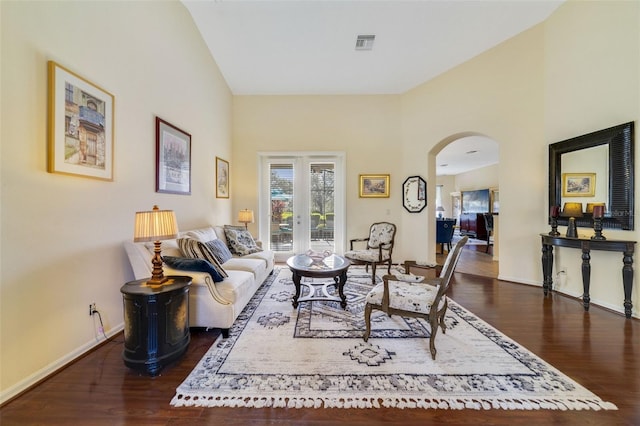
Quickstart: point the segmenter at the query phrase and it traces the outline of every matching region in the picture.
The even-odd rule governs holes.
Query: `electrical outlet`
[[[92,316],[97,310],[96,311],[96,306],[95,302],[94,302],[89,305],[89,315]]]

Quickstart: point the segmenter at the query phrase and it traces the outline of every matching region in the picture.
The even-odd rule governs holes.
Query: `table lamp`
[[[253,223],[254,221],[254,214],[252,210],[244,209],[245,210],[240,210],[238,216],[238,222],[243,223],[244,223],[245,227],[245,229],[248,229],[247,226],[248,223]]]
[[[436,210],[438,213],[438,217],[441,218],[442,218],[445,211],[444,207],[442,206],[438,206],[436,209]]]
[[[161,240],[176,238],[178,233],[178,229],[174,211],[168,210],[160,210],[156,204],[151,211],[146,211],[136,212],[135,218],[134,237],[134,242],[154,242],[154,256],[152,260],[152,276],[145,284],[150,287],[157,287],[162,286],[169,279],[164,276],[162,267],[163,263],[161,255]]]

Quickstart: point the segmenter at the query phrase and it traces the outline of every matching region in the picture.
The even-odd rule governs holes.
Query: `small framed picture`
[[[359,177],[359,198],[389,198],[390,178],[390,174],[361,174]]]
[[[163,120],[156,116],[156,192],[189,195],[191,194],[191,182],[190,178],[191,166],[191,135]]]
[[[226,161],[216,156],[216,198],[229,198],[229,163]]]
[[[114,96],[105,90],[54,62],[49,60],[48,65],[48,159],[47,170],[51,173],[59,173],[113,181],[114,140]]]
[[[595,196],[595,183],[596,173],[562,173],[562,197],[591,197]]]

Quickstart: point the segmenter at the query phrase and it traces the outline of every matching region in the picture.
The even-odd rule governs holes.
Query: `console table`
[[[631,318],[632,308],[631,298],[633,282],[633,257],[636,241],[618,240],[593,240],[589,238],[579,237],[575,238],[560,236],[554,236],[546,234],[540,234],[542,239],[542,265],[544,278],[543,285],[544,294],[545,296],[552,290],[553,282],[552,276],[553,266],[553,246],[573,248],[581,249],[582,253],[583,306],[586,312],[589,308],[590,298],[589,294],[591,265],[590,267],[590,252],[593,250],[606,251],[615,251],[623,253],[623,262],[622,273],[624,293],[624,308],[626,318]]]

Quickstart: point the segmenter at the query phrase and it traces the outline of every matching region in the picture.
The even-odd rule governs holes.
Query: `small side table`
[[[123,358],[125,365],[140,372],[154,376],[158,375],[163,367],[181,357],[186,351],[190,341],[188,299],[188,292],[192,279],[188,276],[168,276],[169,280],[162,286],[158,288],[152,288],[145,285],[147,279],[128,282],[120,290],[123,295],[124,313],[124,343]]]

